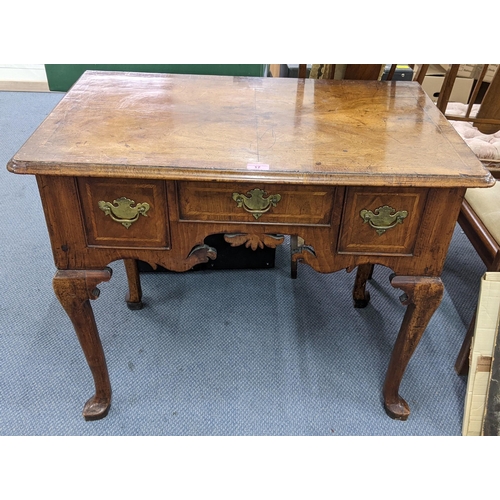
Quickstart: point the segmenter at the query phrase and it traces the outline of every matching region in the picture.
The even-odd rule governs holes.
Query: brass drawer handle
[[[360,215],[363,220],[376,230],[377,234],[381,235],[389,229],[394,227],[398,224],[401,224],[408,214],[407,210],[397,211],[388,205],[377,208],[374,212],[364,209],[360,211]]]
[[[259,219],[263,214],[269,211],[271,207],[276,207],[277,203],[282,199],[280,194],[271,195],[266,198],[264,197],[267,193],[263,189],[256,188],[247,192],[248,196],[234,192],[232,195],[233,200],[237,203],[237,207],[243,207],[245,210],[253,215],[255,219]]]
[[[110,216],[115,221],[121,224],[128,229],[131,225],[133,223],[138,220],[139,215],[147,216],[146,213],[151,206],[147,203],[139,203],[134,207],[131,206],[136,202],[125,197],[121,197],[113,201],[113,203],[102,201],[97,202],[99,207],[105,214]]]

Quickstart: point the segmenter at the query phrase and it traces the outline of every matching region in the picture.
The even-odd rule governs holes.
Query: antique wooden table
[[[10,172],[36,175],[57,269],[53,284],[55,292],[73,324],[95,381],[95,395],[83,406],[86,420],[105,417],[111,402],[111,390],[105,359],[90,302],[98,297],[97,285],[111,278],[110,262],[124,258],[129,282],[128,306],[141,306],[141,293],[136,259],[179,272],[216,257],[216,251],[203,242],[208,235],[220,233],[233,245],[276,246],[283,242],[283,235],[291,235],[292,275],[299,259],[323,274],[358,267],[353,297],[356,306],[367,305],[369,298],[364,286],[374,263],[390,267],[395,274],[390,283],[405,292],[404,304],[408,306],[390,360],[383,391],[385,409],[391,418],[406,419],[410,410],[398,391],[406,366],[442,296],[444,286],[439,278],[466,188],[493,186],[493,179],[416,82],[370,82],[151,74],[87,71],[7,165]]]

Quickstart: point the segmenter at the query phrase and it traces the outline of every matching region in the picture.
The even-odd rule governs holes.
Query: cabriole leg
[[[92,374],[95,386],[95,395],[86,402],[83,411],[84,420],[95,420],[105,417],[108,413],[111,402],[111,388],[105,359],[92,308],[89,301],[96,299],[99,295],[99,290],[95,287],[101,282],[109,281],[111,277],[111,269],[107,268],[103,270],[58,270],[53,280],[53,285],[56,296],[68,315],[73,324],[74,328]]]
[[[384,406],[387,413],[392,419],[406,420],[410,412],[409,406],[399,394],[399,387],[408,363],[416,348],[431,318],[441,301],[444,291],[444,287],[440,278],[397,276],[390,281],[393,287],[402,289],[405,293],[403,303],[407,308],[391,357],[383,389]]]

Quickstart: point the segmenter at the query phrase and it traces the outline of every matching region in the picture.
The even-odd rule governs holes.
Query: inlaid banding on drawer
[[[177,182],[177,189],[179,212],[179,219],[189,221],[224,222],[270,224],[303,225],[314,225],[329,226],[330,224],[335,188],[308,186],[280,185],[257,183],[227,183]]]
[[[169,248],[169,237],[165,186],[163,181],[118,179],[78,178],[78,184],[88,244],[93,246],[122,247]]]
[[[419,230],[425,222],[423,216],[428,190],[407,188],[399,188],[395,190],[388,188],[374,188],[355,187],[347,188],[345,205],[342,216],[341,233],[339,240],[339,253],[356,253],[412,255]]]

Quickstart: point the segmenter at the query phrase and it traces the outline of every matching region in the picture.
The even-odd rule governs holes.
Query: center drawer
[[[335,188],[323,187],[268,184],[258,183],[222,183],[200,182],[177,182],[177,192],[179,212],[179,219],[187,221],[251,223],[262,224],[310,225],[330,226],[330,224]]]

